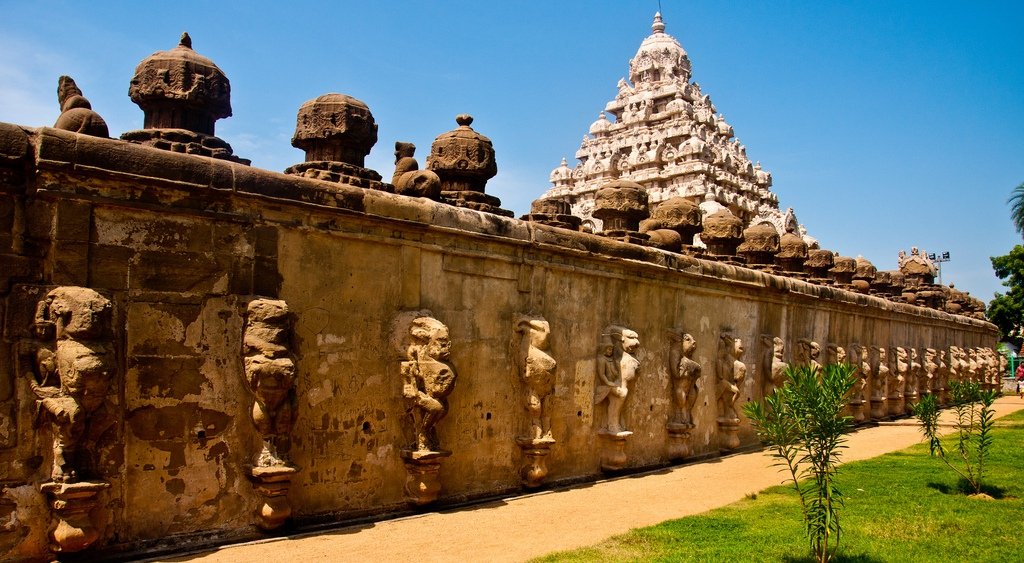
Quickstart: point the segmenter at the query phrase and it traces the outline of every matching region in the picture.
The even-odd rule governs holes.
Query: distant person
[[[1024,380],[1024,363],[1022,363],[1018,365],[1018,366],[1015,373],[1015,376],[1018,381]]]

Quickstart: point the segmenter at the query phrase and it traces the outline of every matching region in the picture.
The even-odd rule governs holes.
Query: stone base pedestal
[[[616,472],[624,468],[627,461],[627,456],[625,452],[626,439],[634,434],[630,431],[611,432],[603,429],[598,432],[601,442],[602,447],[601,466],[602,471]]]
[[[720,417],[717,420],[719,426],[720,440],[719,450],[723,452],[727,452],[735,449],[740,446],[740,440],[738,435],[740,420],[737,418],[724,418]]]
[[[684,459],[690,455],[690,445],[689,443],[691,431],[694,427],[694,424],[684,423],[669,423],[667,426],[669,442],[668,443],[668,455],[671,460],[680,460]]]
[[[280,527],[291,514],[292,510],[287,498],[287,493],[291,483],[291,478],[299,469],[289,466],[271,466],[269,467],[255,467],[251,469],[249,476],[254,485],[254,489],[262,498],[262,502],[255,512],[257,526],[264,530],[272,530]]]
[[[535,488],[541,486],[548,473],[545,459],[555,441],[552,437],[537,439],[522,437],[517,437],[516,442],[523,452],[523,464],[520,469],[520,476],[522,484],[528,488]]]
[[[60,553],[76,552],[86,549],[99,538],[99,533],[89,514],[98,506],[98,493],[110,487],[108,483],[100,481],[87,482],[63,483],[50,482],[42,484],[40,489],[46,496],[53,514],[57,520],[57,526],[50,532],[51,550]]]
[[[871,398],[870,403],[870,417],[874,420],[881,420],[887,416],[886,398]]]
[[[400,452],[408,474],[405,488],[406,500],[416,506],[423,506],[436,500],[441,488],[439,477],[439,471],[444,458],[450,456],[452,452],[446,451],[414,450],[404,449]]]
[[[857,399],[859,400],[854,400],[849,403],[849,407],[853,422],[857,424],[865,422],[865,414],[864,410],[865,408],[864,401]]]
[[[899,396],[890,396],[887,398],[888,416],[902,416],[905,412],[905,407],[903,403],[903,398],[900,394]]]

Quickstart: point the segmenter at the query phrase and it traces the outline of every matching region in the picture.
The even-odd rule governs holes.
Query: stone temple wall
[[[297,526],[406,513],[413,504],[460,502],[546,485],[598,478],[604,471],[628,471],[757,445],[746,419],[726,432],[717,403],[724,332],[743,341],[746,378],[739,382],[739,404],[762,396],[766,336],[783,338],[787,359],[802,338],[826,345],[945,349],[995,345],[998,333],[990,323],[766,273],[410,197],[260,170],[234,163],[51,129],[0,124],[0,477],[0,559],[44,557],[53,547],[110,555],[257,536],[288,518]],[[448,327],[451,354],[431,357],[459,374],[444,417],[437,422],[434,458],[401,453],[415,442],[403,385],[414,362],[403,341],[416,314]],[[294,362],[294,383],[283,391],[295,423],[288,429],[258,430],[254,408],[285,419],[281,405],[257,407],[246,376],[261,362],[275,362],[285,374]],[[601,349],[611,340],[612,357],[633,357],[636,373],[622,406],[623,432],[603,432],[607,399],[595,406],[595,375],[608,360]],[[69,361],[88,377],[107,382],[91,390],[98,403],[60,404],[68,389],[44,399],[46,350],[54,342],[58,372],[72,343],[87,350]],[[691,359],[701,365],[689,426],[674,421],[673,386],[682,332],[697,341]],[[554,373],[553,392],[543,400],[551,439],[532,439],[523,372]],[[54,437],[64,432],[82,448],[79,475],[54,479]],[[522,316],[547,321],[549,342],[530,348],[522,371]],[[288,437],[276,445],[287,472],[259,472],[266,434]],[[250,303],[285,303],[290,319],[274,334],[274,312],[260,318]],[[109,314],[109,331],[74,330],[83,306],[86,324]],[[634,331],[640,345],[615,347],[613,326]],[[106,367],[103,375],[85,365],[90,357]]]

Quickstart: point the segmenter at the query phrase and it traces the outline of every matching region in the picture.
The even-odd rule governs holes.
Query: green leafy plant
[[[762,401],[747,403],[743,408],[759,437],[771,450],[779,465],[785,468],[799,497],[810,548],[817,560],[821,562],[832,560],[838,552],[841,530],[839,511],[843,505],[843,498],[836,484],[837,467],[847,434],[851,428],[851,417],[842,415],[848,396],[856,380],[853,367],[845,363],[828,365],[819,370],[808,367],[787,368],[786,383]]]
[[[950,381],[951,402],[956,417],[955,422],[956,431],[946,439],[940,433],[939,417],[941,413],[937,397],[932,394],[925,395],[914,408],[914,413],[920,422],[922,432],[928,441],[931,455],[940,459],[963,479],[975,494],[982,492],[985,462],[992,448],[992,428],[994,417],[993,403],[998,394],[995,390],[984,391],[977,381]],[[952,449],[944,444],[944,440],[949,441],[956,440]]]

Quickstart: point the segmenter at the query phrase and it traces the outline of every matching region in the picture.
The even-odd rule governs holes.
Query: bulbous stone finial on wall
[[[287,461],[292,426],[294,422],[294,388],[296,380],[295,356],[292,352],[292,319],[286,301],[260,298],[248,303],[242,350],[246,382],[253,395],[252,420],[263,441],[262,449],[256,456],[250,476],[263,500],[256,512],[258,526],[267,530],[280,527],[292,512],[286,497],[292,476],[298,470]]]
[[[447,398],[454,389],[457,377],[455,369],[450,363],[451,342],[448,327],[426,310],[400,316],[396,321],[396,341],[404,343],[406,360],[401,362],[402,395],[406,401],[413,439],[401,452],[408,474],[405,491],[408,501],[416,505],[423,505],[435,501],[440,490],[439,471],[443,459],[451,455],[450,451],[441,449],[436,426],[446,416],[448,409]]]
[[[515,364],[523,387],[524,406],[530,417],[530,433],[515,439],[523,452],[526,461],[520,472],[522,483],[528,487],[538,487],[547,475],[545,459],[555,441],[550,428],[551,416],[549,398],[554,391],[557,363],[550,354],[550,324],[541,317],[523,315],[518,318],[515,324],[514,331],[518,338],[518,344],[514,353]]]
[[[700,235],[702,242],[706,245],[708,258],[728,263],[743,264],[743,259],[736,256],[738,246],[743,239],[742,221],[726,208],[722,208],[703,218],[703,229]]]
[[[89,514],[98,504],[98,494],[110,484],[98,479],[95,440],[113,426],[113,418],[106,413],[107,399],[117,372],[113,343],[111,302],[94,290],[83,287],[59,287],[49,292],[37,306],[33,329],[37,342],[18,352],[42,419],[48,422],[52,436],[52,461],[49,481],[39,487],[47,496],[57,524],[50,532],[53,550],[61,552],[81,551],[92,545],[100,535]]]
[[[698,253],[693,245],[694,236],[702,231],[702,213],[698,205],[682,197],[673,197],[661,202],[653,207],[649,218],[641,221],[639,227],[640,232],[649,235],[650,245],[676,252]]]
[[[796,232],[795,225],[787,225],[786,232],[782,234],[779,240],[779,251],[775,258],[777,263],[786,274],[790,276],[801,278],[805,277],[805,264],[809,256],[809,250],[807,242]]]
[[[732,450],[740,446],[738,432],[740,420],[736,405],[740,392],[740,386],[745,378],[747,369],[741,359],[745,350],[741,339],[736,337],[730,331],[725,331],[720,336],[716,374],[717,384],[717,402],[719,431],[722,433],[720,447],[724,451]]]
[[[804,263],[804,267],[810,278],[810,281],[823,285],[831,285],[834,281],[831,277],[829,271],[834,265],[834,252],[824,249],[809,249],[807,252],[807,258]]]
[[[415,152],[415,145],[407,142],[395,142],[395,169],[392,180],[396,193],[416,197],[423,197],[435,200],[440,200],[441,194],[441,183],[437,174],[429,170],[419,170],[419,166],[414,156]]]
[[[192,50],[192,39],[184,32],[178,46],[171,50],[156,52],[139,63],[129,89],[129,96],[144,112],[144,130],[125,132],[121,139],[162,149],[229,160],[243,164],[249,164],[248,160],[234,156],[230,145],[215,135],[215,121],[232,115],[230,100],[230,83],[224,73],[208,58]]]
[[[834,258],[834,263],[829,272],[835,284],[842,288],[851,288],[853,277],[857,270],[857,263],[855,259],[850,257],[836,255]]]
[[[639,227],[640,221],[648,216],[648,196],[646,190],[638,183],[626,180],[614,180],[607,183],[596,192],[593,216],[603,222],[602,235],[613,238],[621,239],[626,242],[640,243],[649,237],[639,234]]]
[[[856,268],[852,278],[852,289],[863,294],[868,294],[870,290],[870,284],[876,278],[877,269],[873,264],[862,256],[856,257]]]
[[[772,272],[777,272],[778,268],[775,264],[775,257],[779,250],[779,234],[772,224],[765,222],[760,222],[749,227],[743,231],[744,242],[737,247],[737,252],[744,257],[748,266],[757,269]]]
[[[629,384],[638,376],[640,363],[634,355],[640,343],[638,335],[635,331],[616,325],[611,325],[601,334],[599,346],[600,350],[597,360],[594,404],[607,403],[605,423],[599,432],[604,442],[604,449],[602,457],[602,470],[615,471],[623,468],[626,462],[625,441],[633,433],[624,427],[622,410],[629,393]]]
[[[442,196],[450,204],[509,217],[513,217],[513,212],[500,208],[501,201],[496,197],[485,194],[485,187],[488,180],[497,174],[497,168],[494,149],[491,140],[475,131],[471,126],[474,118],[466,113],[456,116],[457,128],[436,137],[431,147],[431,152],[426,161],[427,168],[437,174],[441,181]]]
[[[531,209],[530,213],[521,217],[522,220],[539,223],[555,227],[563,228],[579,232],[583,219],[571,214],[571,206],[567,201],[554,197],[534,200],[531,204]]]
[[[375,171],[364,167],[365,158],[377,141],[378,127],[368,106],[360,100],[344,94],[328,93],[306,102],[298,110],[292,145],[304,151],[305,161],[287,168],[284,173],[331,182],[342,183],[369,189],[385,190],[381,175]]]
[[[61,109],[61,113],[55,123],[53,128],[104,138],[109,137],[109,132],[107,124],[97,112],[93,111],[90,102],[85,98],[73,79],[67,76],[60,76],[58,87],[58,99]]]

